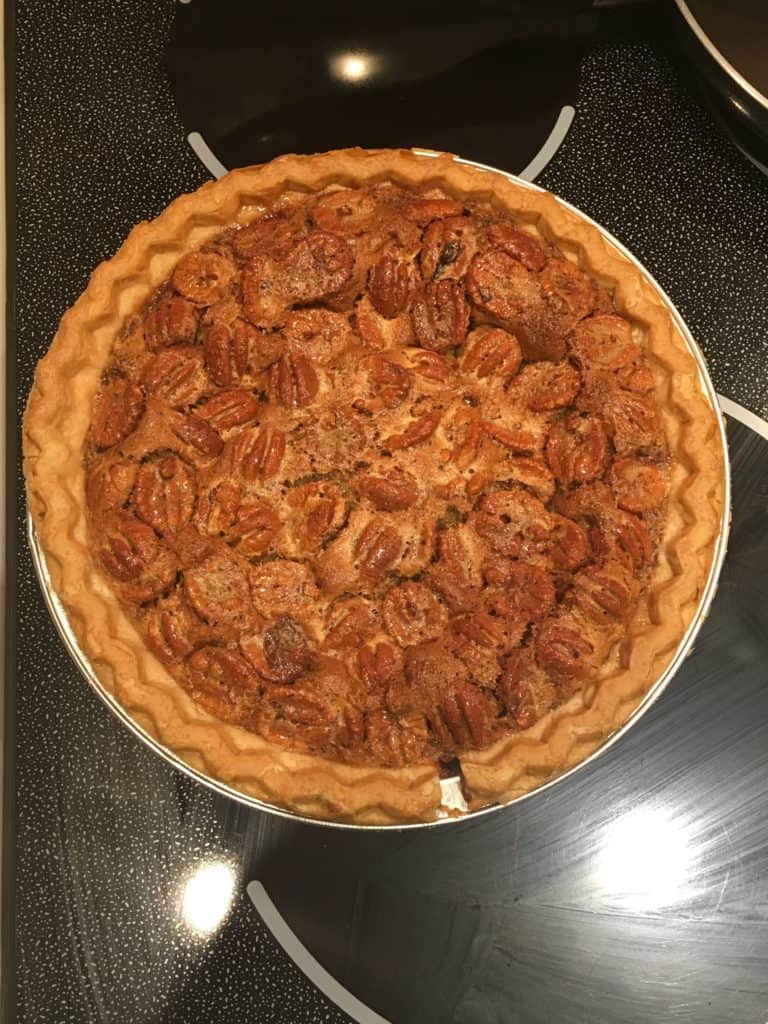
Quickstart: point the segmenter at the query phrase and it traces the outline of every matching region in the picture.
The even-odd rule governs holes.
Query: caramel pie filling
[[[290,748],[352,763],[400,766],[448,758],[528,727],[594,679],[624,634],[654,562],[666,511],[670,465],[652,369],[633,325],[616,312],[609,292],[532,229],[488,204],[385,185],[285,196],[247,227],[231,229],[181,258],[166,283],[117,339],[95,402],[84,454],[89,528],[95,560],[152,652],[196,702],[213,714]]]

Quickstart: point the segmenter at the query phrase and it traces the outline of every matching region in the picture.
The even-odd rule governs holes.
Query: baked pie
[[[673,656],[694,614],[709,574],[723,515],[724,460],[718,417],[702,388],[695,360],[653,286],[588,223],[549,195],[441,156],[349,150],[242,169],[175,201],[156,221],[136,227],[116,256],[97,270],[40,363],[25,417],[25,463],[30,507],[56,591],[101,683],[146,733],[202,773],[260,800],[314,816],[371,823],[429,820],[439,812],[441,774],[460,772],[469,807],[511,799],[584,759],[627,719]]]

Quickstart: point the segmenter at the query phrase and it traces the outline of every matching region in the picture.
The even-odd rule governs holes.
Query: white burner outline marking
[[[219,179],[227,173],[228,169],[220,162],[199,132],[192,132],[187,135],[187,140],[198,158],[215,179]],[[191,2],[191,0],[181,0],[181,2]]]
[[[541,173],[553,158],[562,144],[574,120],[576,112],[574,106],[564,105],[548,137],[536,155],[523,170],[519,173],[518,177],[531,182]]]
[[[574,106],[564,105],[548,137],[538,152],[518,176],[527,181],[532,182],[545,168],[553,158],[562,144],[573,122],[576,112]],[[187,135],[187,140],[198,158],[215,179],[221,178],[228,170],[216,156],[199,132],[192,132]],[[188,3],[192,0],[179,0],[183,3]]]
[[[254,906],[265,924],[285,952],[303,973],[324,995],[359,1024],[389,1024],[391,1023],[364,1004],[343,986],[319,963],[299,940],[278,911],[261,882],[254,880],[248,884],[246,891]]]
[[[768,442],[768,422],[738,403],[727,397],[718,393],[718,400],[721,410],[727,415],[739,421]]]

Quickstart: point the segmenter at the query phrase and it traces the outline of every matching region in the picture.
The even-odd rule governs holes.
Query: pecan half
[[[418,376],[437,383],[446,383],[451,377],[451,366],[447,358],[434,351],[415,349],[409,352],[409,359],[411,367]]]
[[[222,451],[224,444],[219,434],[208,422],[195,415],[187,415],[171,422],[171,427],[175,435],[184,443],[189,445],[201,454],[209,456],[216,456]]]
[[[241,489],[236,483],[230,480],[224,480],[211,490],[203,490],[199,496],[195,518],[196,525],[200,531],[210,536],[228,534],[236,520],[242,499]]]
[[[318,589],[310,569],[304,564],[284,559],[277,559],[252,568],[249,575],[252,598],[257,610],[266,617],[285,615],[300,619],[314,613],[319,597]]]
[[[614,447],[619,455],[629,455],[641,449],[651,449],[663,446],[662,422],[659,408],[654,399],[645,395],[617,390],[612,396],[605,410],[605,418]]]
[[[553,475],[547,466],[542,460],[527,456],[509,456],[499,468],[500,472],[504,477],[505,484],[513,482],[525,486],[535,494],[541,501],[548,502],[552,497],[555,490],[555,481]]]
[[[420,345],[425,348],[440,351],[459,346],[465,339],[469,321],[469,309],[462,284],[448,280],[429,281],[415,298],[411,315],[415,334]]]
[[[564,328],[564,333],[577,321],[585,317],[594,310],[598,302],[597,288],[593,281],[585,274],[569,259],[553,257],[549,259],[538,275],[538,279],[545,299],[558,313]]]
[[[497,221],[490,225],[488,232],[488,239],[494,248],[500,249],[520,262],[529,270],[538,271],[543,268],[546,258],[546,254],[542,246],[533,235],[514,227],[511,223],[504,221]]]
[[[449,455],[450,460],[461,470],[467,469],[479,456],[485,433],[484,427],[475,409],[460,409],[458,413],[454,416],[450,425],[450,436],[454,444]]]
[[[251,338],[258,334],[255,328],[241,321],[236,321],[232,326],[222,322],[215,322],[206,334],[204,344],[205,360],[212,382],[221,387],[228,387],[245,374],[248,368]]]
[[[194,303],[207,306],[224,298],[232,286],[237,274],[237,268],[233,260],[222,253],[197,251],[187,254],[177,263],[171,278],[171,283],[177,292]]]
[[[608,458],[608,441],[606,432],[601,420],[597,417],[572,414],[565,421],[554,424],[551,429],[546,447],[546,456],[547,462],[557,480],[567,487],[588,482],[601,476],[606,466]]]
[[[382,315],[388,318],[393,318],[407,311],[409,307],[413,289],[412,267],[410,263],[386,255],[375,263],[369,272],[368,291],[374,308]]]
[[[165,295],[159,299],[154,307],[147,315],[145,321],[145,335],[148,347],[152,350],[166,346],[179,344],[190,345],[194,343],[198,329],[199,311],[195,304],[179,295]]]
[[[99,560],[108,573],[121,584],[121,591],[126,599],[141,604],[156,597],[170,587],[176,575],[176,561],[171,552],[160,543],[152,528],[139,520],[130,513],[121,511],[113,514],[103,523],[105,543],[99,553]]]
[[[514,394],[521,397],[529,409],[536,411],[550,411],[573,403],[581,387],[581,378],[577,370],[568,363],[555,363],[542,361],[525,366],[513,383]]]
[[[511,451],[519,453],[533,453],[538,449],[539,441],[536,435],[526,430],[505,428],[496,423],[483,420],[482,427],[487,435]]]
[[[657,383],[652,369],[644,358],[639,358],[635,362],[616,371],[616,378],[622,388],[631,391],[645,393],[654,391]]]
[[[406,204],[403,211],[405,215],[421,226],[425,226],[434,220],[447,218],[458,217],[463,213],[463,203],[459,201],[445,198],[418,198],[409,200]]]
[[[196,497],[194,474],[178,457],[168,456],[142,466],[138,473],[132,499],[140,517],[161,535],[175,533],[191,519]]]
[[[619,507],[633,513],[644,513],[660,507],[666,498],[668,489],[668,475],[666,471],[653,463],[637,459],[625,458],[616,460],[612,465],[609,477]]]
[[[118,460],[98,461],[88,470],[86,477],[86,497],[88,506],[92,512],[99,513],[117,509],[126,504],[133,489],[138,469],[134,462]]]
[[[429,438],[436,430],[442,415],[441,410],[434,410],[413,418],[403,432],[391,435],[383,441],[384,448],[393,451],[410,447],[421,443]]]
[[[324,541],[343,526],[347,513],[347,504],[338,486],[330,482],[317,482],[294,488],[288,493],[287,502],[294,512],[294,524],[293,529],[303,547],[309,550],[317,550]]]
[[[435,220],[430,224],[424,235],[420,258],[421,272],[425,281],[440,279],[452,279],[457,281],[465,276],[470,261],[476,250],[477,245],[476,230],[471,218],[458,216]]]
[[[499,491],[486,495],[481,499],[478,511],[471,518],[478,533],[500,554],[515,557],[543,549],[553,528],[553,517],[541,501],[519,488],[507,491]]]
[[[504,669],[498,683],[498,692],[508,713],[514,720],[518,728],[527,729],[538,720],[540,713],[539,701],[537,697],[537,690],[541,688],[542,680],[542,671],[534,661],[532,647],[526,646],[511,653],[505,660]]]
[[[318,365],[323,366],[334,365],[356,342],[356,337],[345,314],[325,309],[305,309],[292,312],[286,321],[282,334],[294,351],[302,352]]]
[[[317,201],[312,212],[312,218],[315,224],[323,230],[337,234],[354,235],[363,233],[368,227],[376,208],[375,198],[366,190],[340,189],[321,196]]]
[[[560,515],[554,514],[552,518],[552,529],[549,540],[548,552],[552,562],[556,568],[567,571],[572,571],[585,563],[589,557],[590,547],[586,532],[580,524]]]
[[[366,717],[366,741],[371,754],[381,764],[392,767],[400,767],[418,760],[423,756],[428,737],[427,725],[423,716],[415,713],[398,717],[382,708],[368,713]]]
[[[460,749],[473,746],[478,747],[484,746],[490,739],[497,712],[490,698],[480,688],[466,684],[442,698],[435,709],[428,714],[430,724],[444,749]]]
[[[469,334],[461,363],[462,369],[465,373],[472,373],[480,379],[490,378],[503,384],[516,375],[521,365],[522,353],[517,339],[511,334],[499,328],[480,327]]]
[[[337,235],[322,231],[314,231],[297,243],[288,255],[283,265],[282,288],[292,302],[306,303],[318,301],[331,296],[340,291],[352,275],[354,263],[353,253],[348,243]]]
[[[239,505],[235,519],[230,529],[230,536],[238,541],[237,548],[238,553],[247,556],[262,555],[271,548],[280,530],[280,519],[272,507],[265,500],[253,499]]]
[[[144,408],[144,397],[140,388],[135,384],[119,376],[105,384],[100,390],[94,400],[90,434],[95,445],[102,449],[114,446],[132,433],[141,418]]]
[[[386,476],[364,475],[358,477],[355,482],[356,488],[361,495],[368,498],[377,509],[383,511],[394,511],[403,510],[411,507],[417,502],[419,493],[415,479],[409,474],[402,471],[394,471]]]
[[[474,305],[483,312],[508,324],[514,330],[518,326],[525,328],[530,317],[540,315],[543,310],[543,298],[536,277],[515,258],[501,249],[494,249],[475,256],[467,272],[467,288],[469,296]]]
[[[482,557],[481,546],[477,537],[467,526],[452,526],[440,533],[437,544],[438,550],[438,558],[427,574],[429,582],[440,594],[453,611],[462,611],[471,609],[476,606],[481,593],[483,580],[481,571]]]
[[[403,665],[401,652],[389,643],[380,642],[373,646],[361,646],[358,652],[357,662],[360,675],[369,690],[376,690],[383,691],[394,681],[402,675]]]
[[[590,538],[598,554],[605,558],[611,557],[637,571],[643,568],[649,561],[653,552],[653,546],[649,532],[641,520],[632,513],[617,509],[614,513],[601,516],[597,524],[591,531]]]
[[[269,678],[273,681],[284,683],[292,682],[311,669],[314,661],[306,636],[298,625],[289,616],[282,616],[277,619],[272,627],[265,631],[263,641],[263,654],[270,672]]]
[[[149,611],[144,622],[148,646],[160,661],[167,665],[179,660],[204,643],[205,627],[184,601],[178,593],[174,593],[168,598],[161,601]]]
[[[267,706],[263,711],[261,731],[274,742],[287,742],[302,749],[311,750],[332,743],[338,728],[338,710],[325,694],[317,692],[310,684],[295,683],[288,685],[270,685],[264,695]]]
[[[237,559],[225,546],[223,551],[217,549],[194,568],[185,571],[183,583],[184,593],[190,605],[203,620],[212,624],[227,624],[241,620],[250,612],[251,606],[248,582],[244,572],[245,560]]]
[[[157,396],[176,409],[190,406],[197,402],[205,392],[207,383],[206,377],[203,367],[203,356],[197,348],[177,346],[160,351],[146,367],[142,379],[147,392]]]
[[[246,482],[269,479],[278,472],[286,449],[286,436],[284,432],[269,425],[264,425],[260,429],[252,428],[244,430],[235,438],[232,449],[233,457],[233,466]]]
[[[535,360],[545,359],[555,361],[563,359],[565,352],[565,332],[556,315],[546,302],[537,276],[518,260],[502,249],[493,249],[475,256],[468,269],[466,281],[468,294],[473,304],[486,318],[512,332],[518,338],[524,358]]]
[[[231,238],[232,245],[237,255],[245,260],[263,253],[278,258],[284,257],[295,243],[301,232],[300,224],[280,213],[263,217],[236,231]]]
[[[220,392],[200,405],[197,409],[197,415],[218,431],[224,431],[237,426],[241,426],[255,419],[259,412],[259,402],[251,392],[243,390],[228,390]]]
[[[359,597],[340,599],[331,605],[327,614],[327,630],[325,640],[325,646],[333,650],[344,650],[356,648],[376,630],[378,614],[374,606],[364,599]]]
[[[581,365],[588,369],[617,370],[630,366],[641,354],[640,347],[633,341],[630,322],[618,316],[602,314],[590,317],[577,324],[573,331],[570,345],[572,353]]]
[[[603,626],[626,620],[633,612],[637,598],[639,586],[633,574],[627,567],[615,562],[608,562],[601,566],[590,566],[575,576],[573,588],[569,595],[570,601],[594,623]]]
[[[454,618],[451,625],[454,632],[479,647],[494,649],[501,644],[504,638],[504,623],[487,611],[479,610],[472,613]],[[498,665],[493,678],[498,674]]]
[[[594,647],[588,637],[572,623],[558,616],[542,624],[538,629],[535,640],[536,659],[539,665],[556,681],[568,681],[581,678],[588,674],[592,666]]]
[[[290,302],[286,289],[285,274],[282,263],[273,256],[261,253],[247,263],[242,272],[242,285],[243,309],[246,316],[255,326],[262,328],[270,328],[282,325],[286,320],[290,307]]]
[[[309,358],[302,353],[289,351],[269,370],[269,391],[271,400],[290,408],[304,407],[310,404],[318,392],[319,386],[317,375]]]
[[[443,632],[447,621],[447,614],[443,605],[432,590],[422,584],[409,581],[394,587],[389,590],[382,603],[382,615],[387,632],[402,646],[419,643],[435,639]]]
[[[556,596],[554,583],[551,574],[538,565],[516,560],[504,562],[497,559],[483,567],[486,577],[493,585],[503,587],[512,613],[526,622],[537,621],[545,617],[554,605]]]
[[[387,408],[395,408],[408,393],[410,386],[410,376],[407,370],[403,367],[381,355],[376,354],[368,357],[361,362],[360,367],[367,377],[375,394],[380,398],[383,405]]]
[[[381,517],[374,517],[369,521],[356,540],[353,552],[360,574],[373,580],[381,578],[391,570],[402,550],[402,540],[397,530]]]
[[[251,711],[259,692],[258,679],[244,658],[230,650],[213,646],[204,646],[187,657],[186,665],[188,685],[192,695],[212,713],[226,719],[238,717],[238,712],[246,713]]]

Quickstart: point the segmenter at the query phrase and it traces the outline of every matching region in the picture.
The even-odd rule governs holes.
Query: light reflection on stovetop
[[[463,137],[463,156],[520,172],[530,163],[549,136],[563,108],[575,105],[580,60],[600,36],[601,19],[588,3],[574,4],[556,22],[542,9],[477,5],[392,2],[384,19],[378,11],[346,23],[339,7],[330,19],[326,7],[301,19],[285,18],[281,5],[250,7],[226,0],[213,4],[191,4],[180,9],[175,21],[168,56],[175,98],[188,131],[198,133],[226,168],[258,163],[285,152],[312,152],[354,145],[452,149],[459,124]],[[267,15],[272,17],[269,34],[259,31]],[[508,126],[514,112],[514,131]]]
[[[756,802],[765,804],[764,773],[768,766],[768,691],[763,683],[764,638],[768,633],[768,550],[765,546],[768,442],[732,420],[728,432],[734,468],[734,515],[731,547],[719,594],[694,652],[660,700],[627,735],[595,762],[551,790],[493,816],[426,833],[349,834],[272,818],[225,800],[215,801],[225,835],[243,837],[239,900],[248,881],[258,880],[303,945],[355,996],[390,1021],[485,1021],[504,1004],[520,1021],[539,1020],[542,1006],[555,1005],[551,987],[557,978],[557,1003],[572,1015],[556,1019],[581,1020],[598,1004],[604,1021],[662,1019],[676,1001],[686,1001],[692,1019],[725,1020],[746,970],[751,985],[740,996],[740,1019],[751,1020],[768,985],[748,972],[754,949],[768,950],[768,923],[756,903],[764,899],[768,862],[766,815],[754,816]]]

